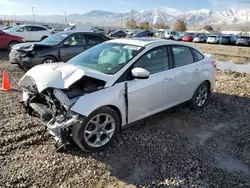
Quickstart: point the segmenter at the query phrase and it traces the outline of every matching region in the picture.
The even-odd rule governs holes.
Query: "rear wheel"
[[[207,82],[203,82],[196,90],[191,100],[191,105],[190,103],[191,108],[195,109],[199,109],[203,107],[207,101],[209,96],[210,92],[209,84]]]
[[[83,121],[81,125],[73,125],[72,128],[72,133],[74,141],[75,141],[80,148],[86,151],[94,152],[98,152],[102,150],[111,144],[112,140],[115,139],[119,132],[120,124],[120,119],[118,115],[114,110],[109,107],[101,107],[92,113]]]
[[[48,37],[49,36],[44,36],[41,38],[41,42],[42,41]]]
[[[8,50],[10,51],[13,46],[19,43],[16,41],[11,41],[8,45]]]

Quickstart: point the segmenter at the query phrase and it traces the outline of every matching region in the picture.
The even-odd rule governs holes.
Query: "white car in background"
[[[52,35],[52,32],[46,29],[45,27],[33,25],[17,25],[19,26],[15,26],[5,31],[5,32],[10,34],[13,35],[19,36],[25,39],[25,41],[41,41],[48,37]]]
[[[210,44],[218,44],[219,42],[219,36],[215,35],[210,35],[207,39],[207,43]]]
[[[82,150],[96,152],[108,146],[111,142],[125,126],[136,122],[157,113],[177,105],[188,101],[193,108],[198,109],[202,108],[209,98],[215,84],[216,68],[216,64],[213,59],[204,55],[200,50],[195,47],[190,45],[162,39],[150,38],[142,38],[138,39],[121,39],[111,40],[95,46],[76,56],[66,63],[57,63],[38,65],[28,71],[19,82],[19,86],[23,89],[23,103],[28,112],[40,118],[57,141],[57,147],[60,148],[66,145],[72,136],[74,140]]]

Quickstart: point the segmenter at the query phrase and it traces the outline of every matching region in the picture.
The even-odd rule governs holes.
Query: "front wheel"
[[[85,151],[94,152],[98,152],[109,146],[113,139],[118,135],[120,127],[120,118],[118,115],[112,108],[108,107],[101,107],[93,112],[83,121],[81,125],[77,124],[72,126],[72,132],[73,138],[76,143],[79,147]]]
[[[45,58],[42,62],[42,64],[50,64],[56,62],[55,58],[51,57],[45,57]]]
[[[209,96],[210,92],[209,84],[207,82],[203,82],[196,90],[190,102],[191,102],[190,104],[191,108],[195,109],[199,109],[203,107],[207,101]]]

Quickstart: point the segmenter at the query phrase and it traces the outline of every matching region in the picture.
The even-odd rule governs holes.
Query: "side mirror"
[[[138,67],[137,68],[133,68],[131,71],[132,77],[139,79],[145,79],[149,78],[150,75],[149,71],[148,71],[145,69]]]
[[[63,43],[64,48],[65,47],[69,47],[70,45],[68,41],[67,41]]]

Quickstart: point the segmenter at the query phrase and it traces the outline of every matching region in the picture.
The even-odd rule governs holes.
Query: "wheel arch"
[[[108,107],[109,107],[116,112],[119,117],[120,125],[120,129],[121,131],[122,123],[122,114],[119,108],[113,105],[105,105]],[[104,107],[105,107],[105,106],[101,106]]]
[[[53,58],[58,62],[59,62],[58,58],[56,56],[52,55],[45,55],[44,58]]]
[[[209,80],[205,80],[204,83],[207,83],[209,87],[209,94],[211,94],[211,82]]]

